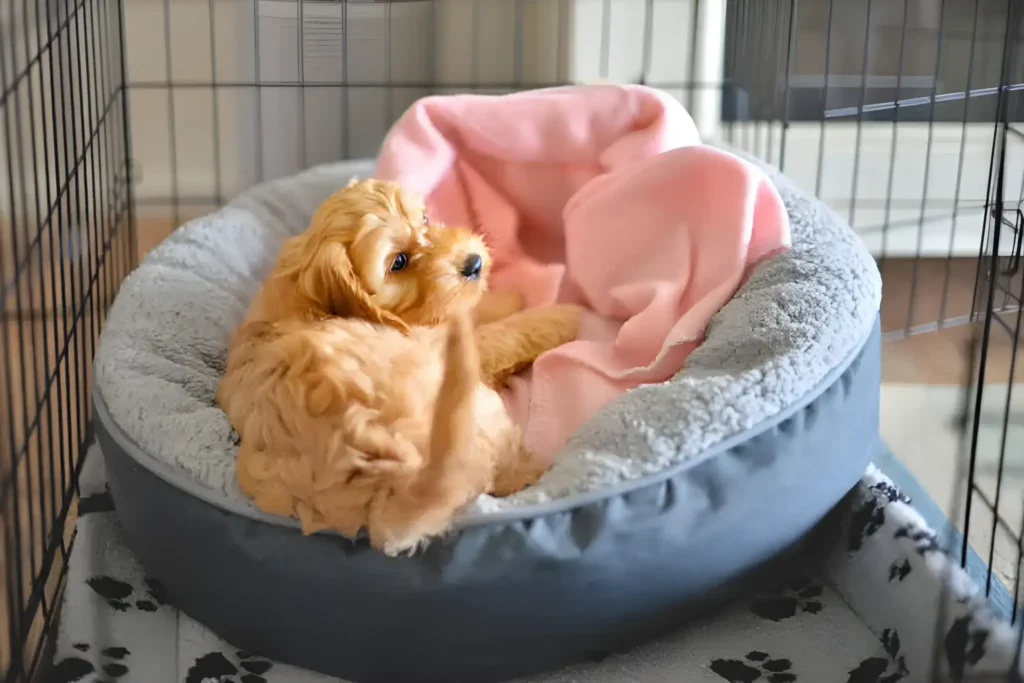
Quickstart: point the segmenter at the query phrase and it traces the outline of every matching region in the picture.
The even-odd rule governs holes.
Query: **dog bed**
[[[548,475],[529,490],[499,501],[484,497],[456,521],[454,534],[413,557],[389,558],[335,534],[302,537],[295,521],[263,514],[242,497],[232,477],[236,438],[213,396],[224,367],[227,340],[284,238],[305,228],[317,203],[348,180],[371,172],[371,162],[346,162],[318,168],[255,188],[211,216],[191,221],[158,246],[124,282],[107,320],[96,359],[95,422],[117,508],[131,547],[178,607],[235,645],[273,659],[363,683],[402,680],[486,683],[568,665],[642,641],[709,609],[770,573],[858,480],[878,447],[880,279],[875,264],[851,231],[825,207],[767,168],[791,218],[792,248],[761,263],[708,327],[705,340],[671,382],[632,389],[578,429]]]

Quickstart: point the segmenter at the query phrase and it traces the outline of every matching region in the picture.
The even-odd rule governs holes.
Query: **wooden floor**
[[[916,263],[911,259],[895,259],[882,263],[883,297],[881,314],[883,331],[898,333],[906,328],[909,318],[913,326],[934,323],[944,316],[951,323],[946,328],[912,336],[885,344],[883,351],[883,382],[936,385],[962,385],[968,375],[968,350],[972,334],[981,332],[982,325],[957,323],[956,318],[964,318],[970,314],[972,299],[975,295],[976,259],[962,258],[947,262],[943,259],[923,259]],[[1023,375],[1014,367],[1014,378],[1010,377],[1017,317],[1015,313],[1002,313],[991,323],[985,377],[988,383],[1008,383]],[[994,300],[996,308],[1013,303],[998,291]],[[1019,277],[1011,280],[1006,288],[1020,295]]]

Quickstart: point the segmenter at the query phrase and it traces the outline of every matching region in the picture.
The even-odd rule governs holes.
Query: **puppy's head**
[[[276,272],[292,280],[302,298],[325,315],[357,317],[405,329],[411,325],[437,325],[456,315],[470,313],[485,289],[491,261],[482,239],[467,229],[431,224],[425,213],[422,199],[403,192],[395,183],[372,179],[354,181],[326,200],[317,210],[307,231],[285,243]]]

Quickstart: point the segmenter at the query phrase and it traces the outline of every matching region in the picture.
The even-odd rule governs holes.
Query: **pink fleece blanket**
[[[440,96],[421,99],[408,110],[386,136],[375,174],[425,196],[430,215],[449,224],[471,225],[486,237],[494,260],[491,289],[517,289],[532,306],[559,301],[583,304],[587,309],[579,340],[542,355],[528,374],[514,379],[505,396],[512,414],[524,426],[527,444],[541,458],[551,460],[575,429],[628,388],[671,379],[701,340],[711,316],[731,298],[753,263],[789,244],[789,224],[781,199],[767,177],[754,166],[728,153],[701,144],[694,123],[681,105],[665,93],[639,86],[598,85],[539,90],[504,96]]]

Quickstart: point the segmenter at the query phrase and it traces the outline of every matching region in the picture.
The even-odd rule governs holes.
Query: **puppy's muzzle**
[[[481,256],[475,254],[471,254],[466,259],[460,272],[466,279],[477,279],[480,275],[483,262]]]

